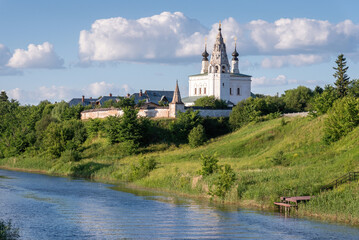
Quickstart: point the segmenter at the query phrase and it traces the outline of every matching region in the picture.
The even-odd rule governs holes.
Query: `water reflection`
[[[181,239],[185,238],[194,239],[204,238],[223,239],[243,238],[262,239],[359,239],[359,229],[292,218],[283,218],[275,214],[257,211],[240,209],[234,206],[224,206],[178,197],[168,194],[145,191],[139,189],[127,188],[123,185],[117,186],[74,179],[54,177],[43,175],[0,170],[0,175],[5,177],[0,179],[0,216],[12,219],[21,230],[21,234],[24,239],[113,239],[126,238]]]

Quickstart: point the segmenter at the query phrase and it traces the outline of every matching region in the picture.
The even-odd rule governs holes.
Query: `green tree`
[[[346,73],[349,67],[346,66],[346,59],[343,54],[340,54],[337,58],[336,62],[337,66],[332,68],[337,71],[332,75],[336,78],[335,85],[336,86],[339,96],[339,97],[343,97],[347,95],[348,91],[349,79],[348,75]]]
[[[188,135],[191,130],[199,124],[202,124],[203,120],[203,118],[199,115],[199,111],[193,111],[193,109],[189,109],[184,112],[179,112],[177,119],[170,125],[170,129],[172,133],[175,142],[180,143],[184,143],[188,141]]]
[[[1,91],[0,96],[0,102],[4,102],[8,101],[8,97],[5,91]]]
[[[328,116],[325,120],[324,127],[324,140],[329,143],[339,140],[343,136],[347,135],[351,131],[359,124],[359,99],[349,96],[342,98],[335,101],[332,108],[328,112]]]
[[[207,139],[205,131],[205,128],[202,126],[204,125],[199,124],[191,130],[188,136],[188,141],[190,146],[193,148],[203,145],[206,141]]]
[[[323,92],[320,94],[316,94],[313,99],[311,106],[312,110],[313,111],[315,115],[321,115],[327,113],[327,112],[332,106],[335,100],[338,99],[338,94],[335,88],[330,85],[326,85]]]
[[[350,83],[348,89],[348,94],[351,96],[358,98],[359,96],[359,79],[353,79]]]
[[[295,89],[286,90],[284,95],[283,97],[285,104],[285,111],[288,112],[300,112],[308,110],[310,100],[313,95],[313,94],[312,90],[304,86],[299,86]]]
[[[219,167],[217,171],[218,171],[217,175],[214,181],[212,188],[209,193],[210,195],[219,197],[223,200],[228,192],[232,187],[236,181],[237,177],[235,173],[229,164],[225,164],[225,165]]]
[[[227,108],[227,104],[226,101],[219,99],[218,99],[213,96],[205,96],[200,98],[195,101],[195,106],[204,107],[206,107],[214,109],[223,109]]]
[[[259,100],[255,100],[255,99],[251,97],[247,99],[240,102],[234,107],[233,106],[232,111],[230,114],[229,122],[232,127],[232,128],[237,129],[249,123],[249,122],[256,121],[261,114],[262,114],[260,110],[258,110],[258,106],[261,106],[264,100],[263,99]],[[260,104],[255,104],[258,103]]]

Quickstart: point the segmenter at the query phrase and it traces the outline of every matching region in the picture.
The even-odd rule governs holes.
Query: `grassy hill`
[[[236,184],[225,197],[224,201],[230,203],[238,203],[249,206],[258,206],[270,209],[280,196],[317,195],[316,199],[299,208],[299,215],[312,216],[355,224],[359,224],[359,187],[358,182],[344,185],[334,190],[322,193],[318,191],[321,187],[349,171],[359,171],[359,127],[339,141],[329,145],[322,142],[324,117],[314,118],[282,118],[248,125],[235,132],[216,139],[212,139],[207,145],[193,149],[186,145],[177,147],[164,144],[153,145],[141,150],[143,154],[128,156],[124,153],[125,146],[120,144],[115,146],[108,144],[106,140],[99,136],[87,140],[84,145],[83,158],[80,162],[65,162],[61,160],[48,160],[40,156],[35,158],[27,156],[0,160],[0,165],[4,167],[41,170],[48,173],[86,177],[114,182],[121,180],[128,180],[133,181],[135,185],[196,196],[209,198],[208,191],[212,181],[211,177],[202,178],[198,172],[201,168],[201,155],[215,155],[220,164],[230,164],[237,175]],[[154,170],[145,172],[141,170],[144,159],[151,159],[158,164]]]

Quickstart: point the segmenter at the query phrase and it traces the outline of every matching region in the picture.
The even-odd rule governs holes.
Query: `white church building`
[[[229,105],[235,105],[239,102],[251,96],[251,76],[240,73],[239,69],[238,58],[239,55],[236,49],[236,43],[232,55],[231,66],[229,63],[226,50],[226,46],[223,39],[221,31],[221,24],[219,24],[219,29],[210,60],[208,60],[207,46],[205,44],[205,49],[202,55],[203,56],[201,73],[199,74],[189,76],[189,98],[183,98],[183,101],[187,107],[193,105],[196,99],[206,96],[214,96],[219,99],[227,101]]]

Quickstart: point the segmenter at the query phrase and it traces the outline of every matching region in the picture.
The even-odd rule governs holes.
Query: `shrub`
[[[233,107],[232,111],[230,115],[229,122],[231,124],[232,128],[237,129],[249,123],[249,122],[256,121],[261,114],[261,112],[258,108],[258,104],[256,104],[258,101],[263,102],[260,100],[256,100],[251,97],[247,99],[240,102],[234,107]]]
[[[226,164],[227,165],[221,166],[218,170],[218,174],[215,179],[209,194],[213,196],[217,196],[223,199],[227,193],[231,188],[235,182],[237,178],[235,173],[231,167],[230,165]]]
[[[61,153],[61,159],[65,162],[76,162],[80,160],[81,159],[81,155],[80,155],[79,151],[75,150],[65,150],[65,151]]]
[[[324,137],[324,141],[328,143],[333,142],[339,140],[343,136],[347,135],[351,131],[359,124],[359,99],[349,96],[337,100],[334,102],[333,107],[329,110],[327,119],[325,120]]]
[[[140,179],[148,175],[151,171],[155,169],[158,164],[158,162],[152,157],[150,158],[142,158],[139,163],[138,165],[133,164],[132,166],[131,164],[131,169],[129,179],[129,181],[133,181],[139,179]]]
[[[207,176],[212,174],[219,168],[218,163],[218,159],[214,156],[206,155],[202,155],[201,153],[202,168],[199,172],[199,174],[204,175],[202,176]]]
[[[3,240],[14,240],[19,239],[20,235],[19,234],[19,229],[14,227],[12,223],[10,219],[8,222],[3,221],[5,220],[0,219],[0,239]]]
[[[332,106],[335,100],[338,99],[338,94],[335,88],[329,85],[327,85],[322,93],[320,94],[315,95],[315,96],[311,104],[312,109],[315,113],[315,115],[319,115],[327,113],[327,112]]]
[[[193,148],[203,145],[206,141],[206,136],[204,127],[200,124],[199,125],[191,130],[188,136],[188,141],[190,146]]]
[[[199,114],[199,111],[193,111],[193,109],[189,109],[184,112],[179,112],[177,119],[170,125],[170,129],[175,142],[180,143],[186,143],[188,140],[188,135],[193,128],[202,123],[203,119]]]
[[[280,152],[277,152],[275,156],[271,158],[271,162],[275,165],[281,165],[285,163],[286,159],[285,155],[284,157],[284,152],[282,151],[278,151]]]

